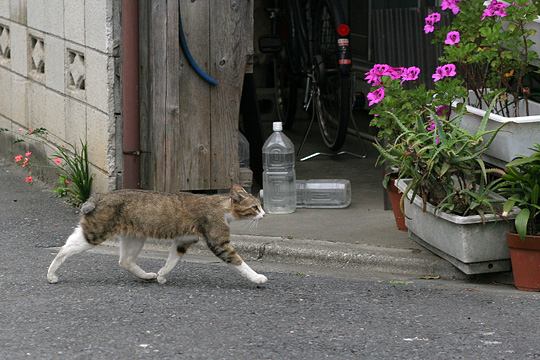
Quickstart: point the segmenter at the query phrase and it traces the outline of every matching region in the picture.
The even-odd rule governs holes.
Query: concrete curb
[[[426,250],[395,248],[383,248],[370,245],[340,243],[328,241],[301,239],[291,239],[279,237],[244,235],[231,235],[231,241],[240,255],[247,261],[259,260],[291,264],[318,265],[343,268],[352,267],[372,272],[378,272],[414,276],[435,275],[445,279],[465,279],[468,277],[446,261],[432,254]],[[152,239],[146,242],[145,249],[160,251],[168,251],[171,242]],[[194,254],[205,255],[211,254],[202,240],[190,248],[189,252]],[[105,244],[116,247],[117,241],[109,241]]]

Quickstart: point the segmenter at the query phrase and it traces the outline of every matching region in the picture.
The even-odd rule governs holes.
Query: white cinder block
[[[86,108],[87,106],[83,103],[74,99],[66,98],[65,105],[65,141],[80,149],[80,142],[86,140],[86,129],[87,123]]]
[[[112,52],[112,1],[108,0],[92,0],[85,3],[85,23],[86,45],[89,47],[111,54]]]
[[[86,99],[88,104],[92,105],[105,112],[110,112],[110,108],[109,104],[112,104],[112,89],[114,77],[112,73],[113,69],[113,61],[111,56],[111,58],[94,50],[87,48],[85,60],[86,66]]]
[[[43,121],[43,125],[48,131],[61,139],[65,139],[65,124],[64,120],[65,112],[65,97],[51,90],[45,88],[45,108]]]
[[[101,170],[91,165],[90,170],[90,171],[93,177],[93,184],[92,193],[104,193],[109,191],[109,179],[108,175]]]
[[[27,0],[10,0],[10,19],[17,22],[21,24],[26,24],[27,20]]]
[[[8,19],[10,18],[10,0],[0,0],[0,17],[2,17]]]
[[[0,114],[8,118],[12,117],[11,95],[12,89],[12,80],[10,71],[0,66]]]
[[[12,21],[10,30],[11,44],[11,67],[12,71],[16,72],[21,75],[27,76],[28,72],[28,39],[27,28],[13,22]]]
[[[43,0],[45,4],[45,28],[47,32],[62,38],[64,37],[64,0]]]
[[[41,84],[34,81],[29,81],[27,94],[28,108],[27,112],[28,114],[28,126],[33,129],[41,127],[45,127],[45,87]]]
[[[20,126],[28,127],[28,99],[27,95],[28,83],[30,81],[25,78],[14,73],[11,73],[12,79],[11,86],[12,84],[11,98],[10,98],[12,109],[12,120],[16,122]]]
[[[107,173],[108,167],[108,150],[110,145],[109,142],[109,116],[91,107],[87,107],[87,133],[88,153],[90,162]]]
[[[45,31],[45,7],[44,0],[27,0],[27,23],[28,27],[41,31]]]
[[[12,129],[12,122],[7,118],[1,115],[0,116],[0,128],[7,129],[11,131]]]
[[[76,43],[84,45],[85,43],[85,37],[84,6],[85,0],[69,0],[64,2],[64,29],[65,39],[72,41]]]
[[[45,35],[45,62],[46,66],[45,77],[45,82],[47,86],[57,91],[64,93],[65,89],[65,74],[66,74],[64,61],[65,57],[65,41],[56,37],[48,35]]]

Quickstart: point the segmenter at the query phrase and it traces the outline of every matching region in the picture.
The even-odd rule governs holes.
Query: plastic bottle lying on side
[[[298,208],[345,208],[349,206],[351,202],[351,188],[350,181],[345,179],[313,179],[309,180],[296,180],[296,197],[297,201],[296,206]],[[260,197],[264,200],[264,193],[262,189],[260,192]]]
[[[351,202],[351,185],[349,180],[343,179],[312,179],[308,180],[296,180],[297,200],[297,207],[302,208],[345,208],[349,206]]]

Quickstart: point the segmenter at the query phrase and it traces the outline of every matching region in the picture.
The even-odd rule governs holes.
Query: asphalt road
[[[71,257],[59,271],[60,283],[51,285],[46,282],[46,270],[56,251],[75,224],[77,217],[73,210],[52,197],[48,191],[36,187],[29,189],[0,167],[0,359],[303,359],[540,359],[540,293],[519,292],[506,285],[411,279],[375,274],[365,274],[349,269],[330,269],[250,262],[254,268],[268,276],[270,282],[260,287],[254,286],[211,258],[191,257],[178,265],[165,285],[140,281],[118,267],[113,248]],[[155,271],[163,264],[162,254],[147,253],[139,264],[145,269]]]

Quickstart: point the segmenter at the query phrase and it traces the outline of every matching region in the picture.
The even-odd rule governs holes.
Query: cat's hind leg
[[[79,225],[74,231],[68,238],[64,246],[60,250],[57,255],[48,268],[47,279],[49,283],[54,283],[58,282],[58,278],[56,272],[60,266],[65,260],[71,256],[83,252],[95,246],[91,244],[86,240],[82,229]]]
[[[230,243],[228,239],[224,240],[221,240],[209,238],[207,241],[207,245],[214,254],[222,260],[231,266],[245,278],[257,284],[262,284],[267,281],[267,277],[261,274],[259,274],[249,267],[237,253],[233,246]]]
[[[122,236],[120,239],[120,251],[119,266],[127,270],[137,277],[147,280],[155,279],[158,275],[155,273],[150,273],[146,272],[137,265],[135,261],[141,250],[144,244],[145,239],[136,237],[126,237]]]
[[[165,276],[172,271],[178,262],[181,256],[183,256],[191,245],[198,241],[198,238],[183,237],[185,238],[178,239],[173,242],[169,250],[169,254],[165,264],[158,272],[157,281],[161,284],[165,284],[166,280]]]

